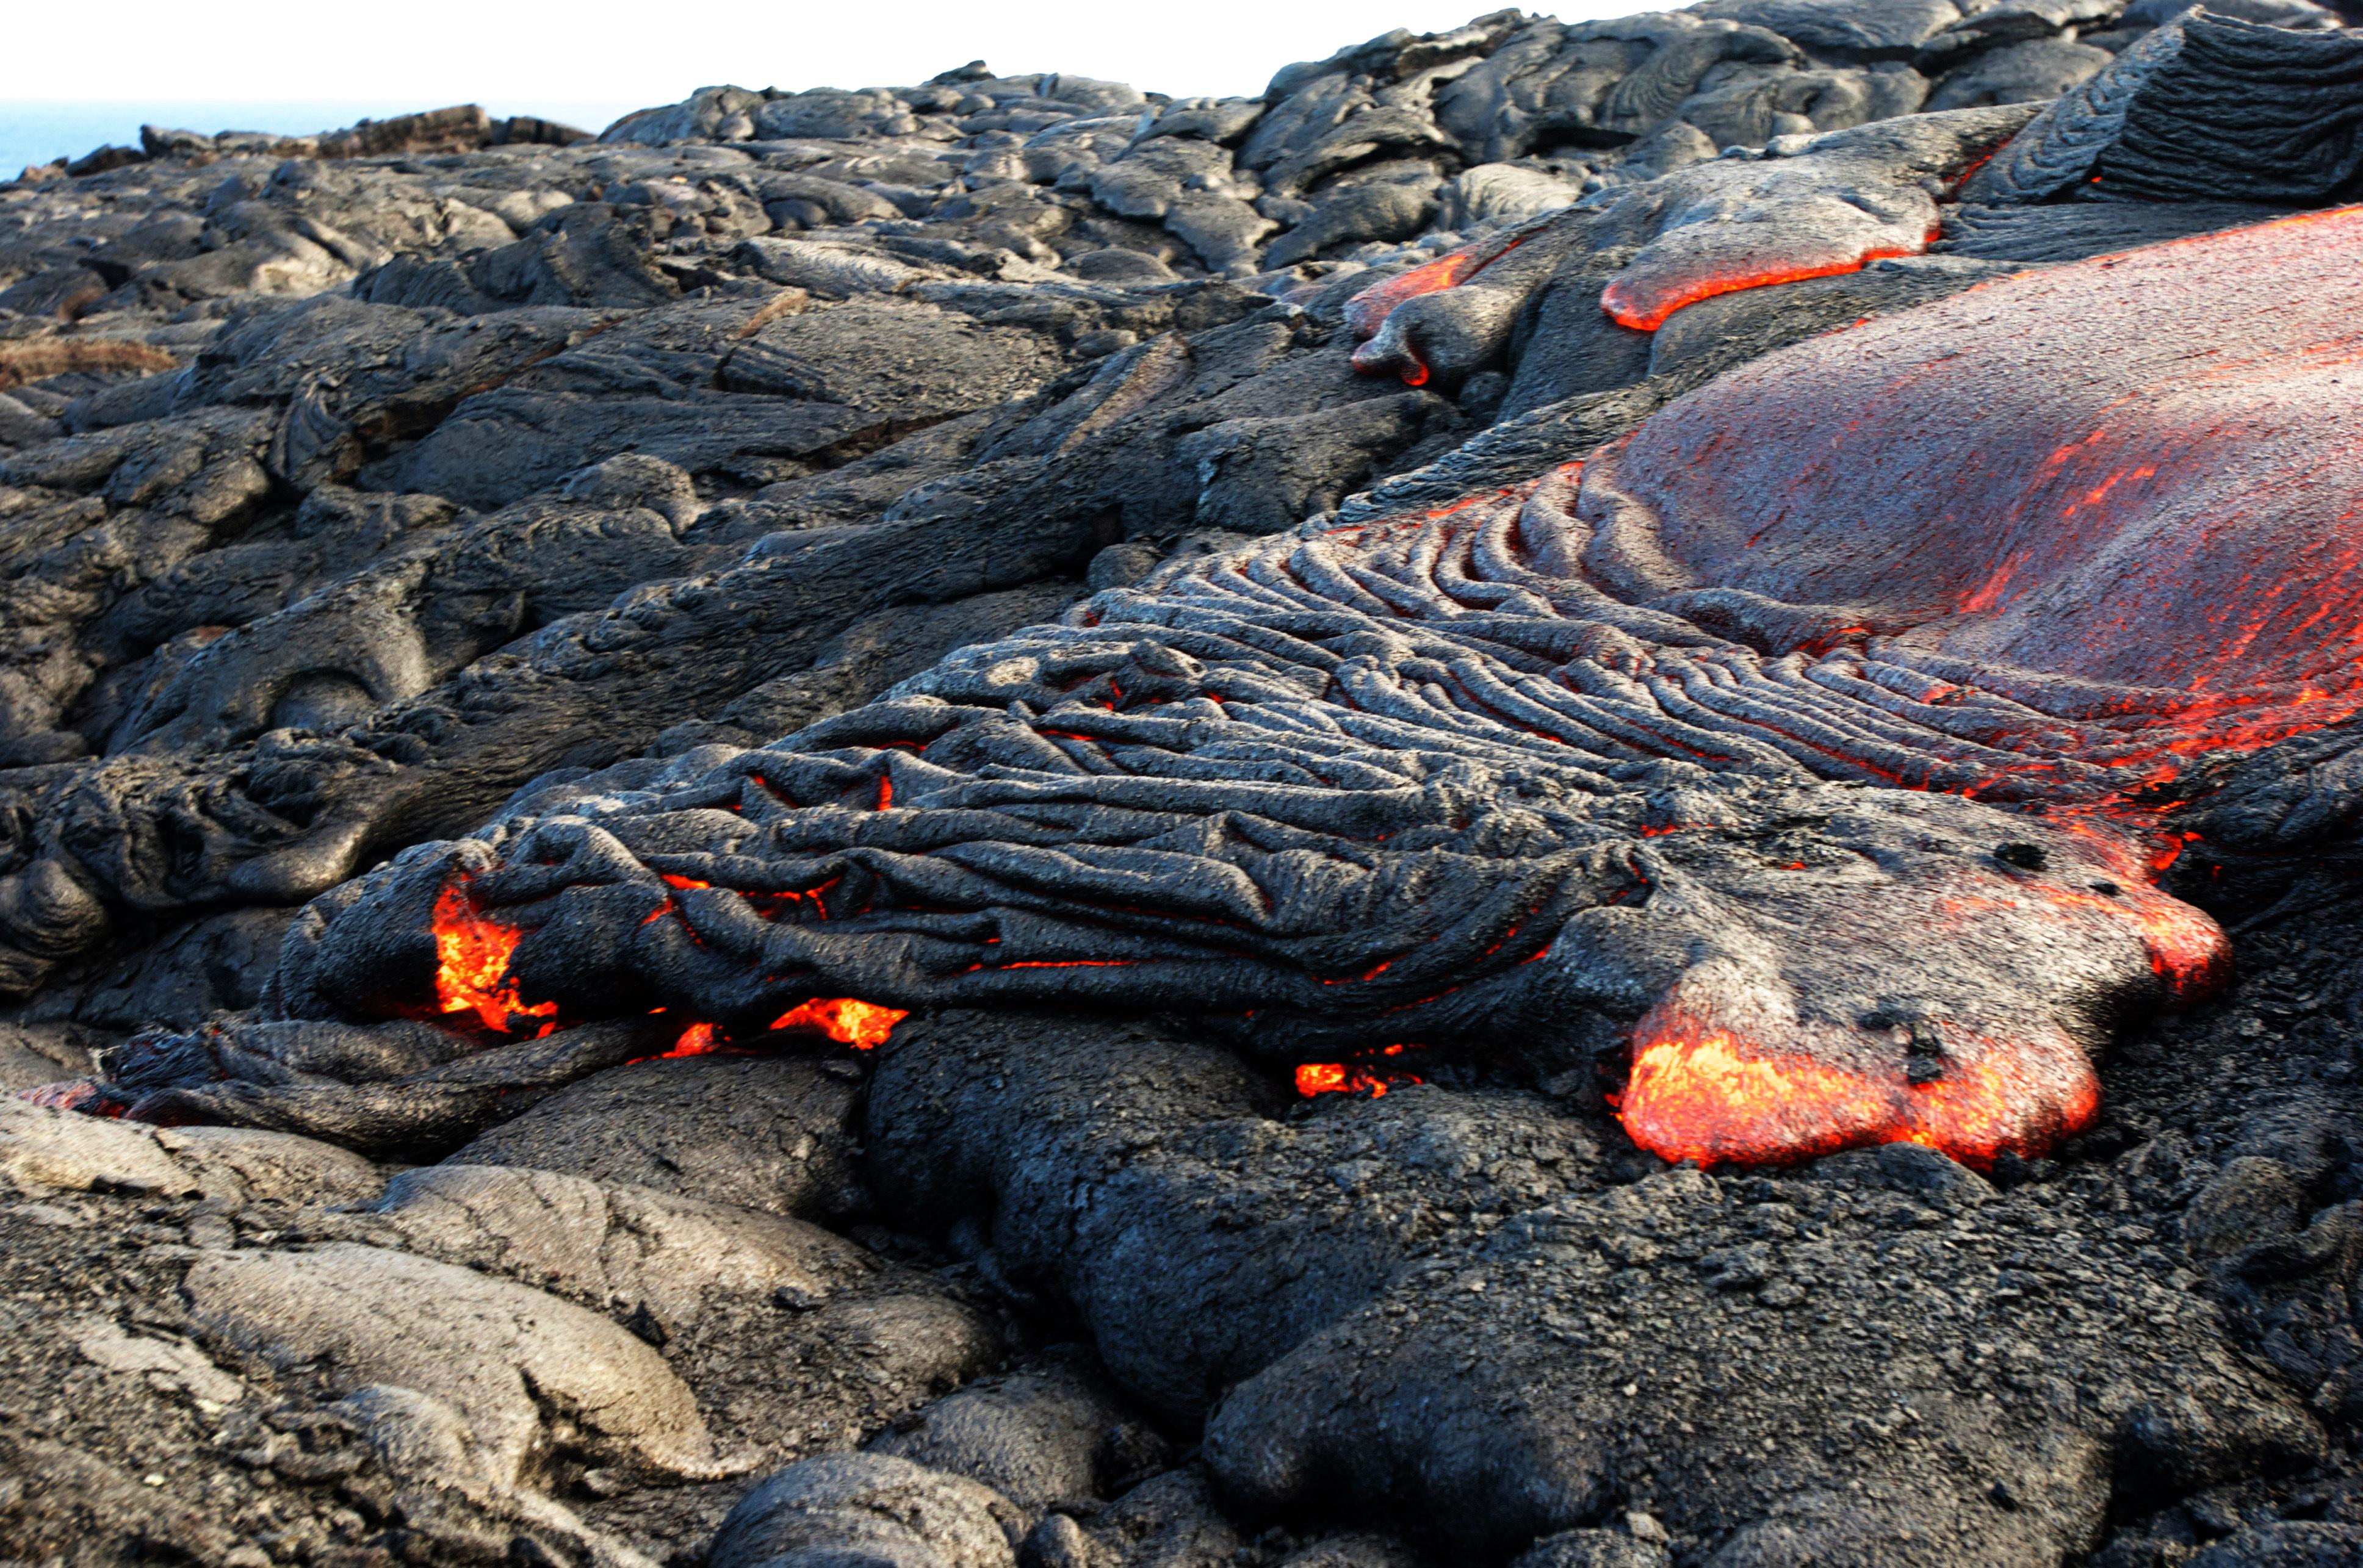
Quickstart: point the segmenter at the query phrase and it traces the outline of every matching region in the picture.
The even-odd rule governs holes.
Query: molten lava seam
[[[438,900],[438,1002],[507,1030],[553,1010],[520,1008],[506,964],[520,939],[488,900],[536,926],[534,973],[633,976],[697,1017],[776,1019],[860,1045],[881,1038],[902,1007],[1034,1005],[1176,1010],[1232,1021],[1308,1093],[1380,1092],[1383,1043],[1412,1038],[1498,1047],[1646,1006],[1621,1114],[1639,1143],[1679,1159],[1780,1161],[1905,1138],[1979,1162],[2039,1151],[2091,1121],[2098,1094],[2087,1054],[2127,1016],[2202,995],[2228,972],[2222,932],[2153,885],[2177,840],[2152,789],[2208,751],[2249,748],[2355,710],[2363,566],[2345,542],[2363,500],[2339,412],[2355,365],[2363,214],[2349,212],[2029,273],[1779,352],[1692,392],[1578,468],[1426,513],[1178,558],[1048,624],[958,652],[884,699],[610,810],[502,824],[496,871]],[[1398,299],[1464,281],[1481,262],[1458,257],[1393,282]],[[311,983],[382,986],[361,942]],[[894,1005],[811,999],[858,988]]]
[[[461,882],[456,878],[443,889],[433,910],[432,929],[438,957],[435,986],[439,1010],[447,1014],[473,1010],[487,1028],[505,1032],[511,1030],[513,1015],[546,1019],[555,1016],[559,1005],[551,999],[527,1006],[522,1002],[507,972],[512,956],[524,933],[518,928],[484,918],[469,899]]]
[[[432,925],[438,958],[435,985],[439,1010],[448,1013],[474,1010],[487,1028],[510,1033],[517,1018],[553,1020],[560,1008],[554,999],[526,1005],[507,968],[525,933],[518,928],[484,918],[469,900],[462,879],[455,878],[446,885],[437,900]],[[771,1024],[771,1030],[813,1029],[837,1043],[867,1051],[884,1042],[909,1012],[854,999],[813,999],[782,1015]],[[705,1055],[721,1048],[714,1024],[703,1021],[689,1025],[667,1056]],[[708,889],[710,882],[668,874],[662,879],[675,889]],[[658,915],[670,911],[670,903],[659,907]]]
[[[1409,1072],[1383,1069],[1371,1063],[1308,1063],[1300,1065],[1292,1075],[1298,1094],[1307,1098],[1328,1093],[1343,1093],[1381,1098],[1392,1088],[1420,1084],[1426,1080]],[[1400,1043],[1384,1047],[1376,1055],[1387,1057],[1400,1057],[1413,1048]]]
[[[804,1003],[775,1019],[770,1027],[775,1031],[801,1028],[815,1028],[833,1041],[866,1052],[885,1042],[897,1023],[908,1016],[908,1011],[851,999],[817,999]]]
[[[2036,1156],[2090,1125],[2099,1106],[2099,1081],[2082,1051],[2063,1034],[2014,1041],[1986,1040],[1941,1025],[1969,1060],[1949,1064],[1942,1076],[1916,1084],[1901,1069],[1882,1077],[1752,1042],[1689,1016],[1677,1006],[1660,1006],[1636,1028],[1633,1071],[1619,1106],[1620,1118],[1634,1141],[1670,1161],[1694,1160],[1703,1165],[1806,1160],[1858,1146],[1901,1141],[1922,1143],[1984,1169],[2003,1153]]]
[[[1854,259],[1694,277],[1671,289],[1661,288],[1653,281],[1614,280],[1603,290],[1602,309],[1621,326],[1653,333],[1677,311],[1708,298],[1749,290],[1859,271],[1876,259],[1918,254],[1922,248],[1897,247],[1868,249]]]

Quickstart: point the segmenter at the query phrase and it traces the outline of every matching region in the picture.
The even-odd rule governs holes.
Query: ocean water
[[[230,101],[34,103],[0,100],[0,180],[12,179],[21,167],[79,156],[106,143],[137,147],[142,123],[209,133],[231,129],[301,135],[342,127],[362,117],[382,118],[443,105],[439,102],[345,100],[263,103]],[[642,103],[486,101],[483,105],[494,116],[532,115],[596,132]]]

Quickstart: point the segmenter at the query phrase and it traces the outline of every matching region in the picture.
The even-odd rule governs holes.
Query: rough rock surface
[[[1259,98],[1186,98],[972,63],[911,88],[706,88],[592,135],[461,106],[292,139],[165,129],[0,184],[0,1561],[85,1563],[1251,1568],[2235,1568],[2352,1561],[2363,1540],[2358,829],[2351,552],[2353,287],[2362,34],[2312,0],[1713,0],[1689,10],[1572,24],[1508,10],[1282,69]]]

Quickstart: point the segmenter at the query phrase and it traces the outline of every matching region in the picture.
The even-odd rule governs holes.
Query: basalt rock
[[[1559,1050],[1639,1016],[1626,1126],[1666,1154],[1796,1155],[1909,1132],[1977,1159],[2039,1152],[2091,1115],[2090,1054],[2113,1017],[2220,984],[2223,942],[2204,917],[2149,889],[2141,848],[2096,810],[2158,788],[2180,756],[2266,745],[2304,703],[2321,723],[2348,712],[2334,644],[2281,631],[2337,613],[2343,579],[2308,543],[2346,502],[2331,481],[2280,491],[2269,472],[2318,474],[2329,421],[2290,415],[2327,391],[2307,348],[2340,313],[2341,215],[2019,278],[1770,356],[1675,403],[1583,467],[1504,498],[1191,560],[1088,602],[1064,625],[963,654],[888,698],[646,799],[593,801],[372,878],[340,920],[413,907],[459,886],[477,920],[511,909],[522,994],[676,1008],[749,1029],[818,993],[914,1006],[1063,996],[1226,1019],[1283,1060],[1434,1040]],[[280,1005],[301,1016],[401,986],[372,938],[349,944],[332,919],[292,936]],[[2329,315],[2277,311],[2278,335],[2241,328],[2242,379],[2182,389],[2165,381],[2202,320],[2247,321],[2253,277]],[[2269,571],[2302,607],[2208,643],[2187,618],[2192,582]],[[2156,348],[2095,355],[2074,390],[2041,390],[1999,319],[2068,352],[2071,321]],[[1958,537],[1964,466],[2027,522]],[[1947,794],[1852,793],[1815,777],[2081,809],[2020,818]],[[1827,457],[1817,411],[1834,394],[1866,410]],[[2222,456],[2196,460],[2186,432],[2204,427]]]
[[[1181,98],[974,63],[911,88],[705,88],[587,138],[458,109],[297,139],[161,131],[0,189],[0,983],[25,1001],[0,1038],[4,1170],[0,1418],[0,1553],[285,1561],[981,1562],[1045,1568],[2284,1562],[2351,1547],[2357,1392],[2356,822],[2346,403],[2355,224],[2353,34],[2306,1],[1737,0],[1577,25],[1508,11],[1284,68],[1258,98]]]

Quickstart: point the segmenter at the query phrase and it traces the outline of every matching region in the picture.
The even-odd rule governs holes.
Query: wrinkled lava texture
[[[227,1520],[281,1562],[757,1565],[872,1558],[941,1568],[2286,1568],[2363,1551],[2363,1209],[2358,505],[2352,391],[2363,271],[2362,32],[2312,0],[2237,0],[2237,17],[2138,0],[1712,0],[1693,10],[1571,24],[1507,11],[1286,68],[1259,99],[1172,99],[1082,77],[960,69],[914,89],[703,90],[590,136],[457,108],[294,141],[168,130],[0,185],[0,983],[2,1177],[14,1187],[0,1457],[0,1559],[148,1551],[243,1568]],[[639,1391],[584,1402],[544,1374],[589,1365]]]
[[[539,1010],[594,1014],[630,997],[747,1027],[817,991],[908,1007],[1060,998],[1236,1017],[1261,1051],[1338,1053],[1475,1040],[1522,1050],[1637,1007],[1625,1125],[1667,1158],[1780,1162],[1906,1138],[1978,1163],[2044,1152],[2095,1113],[2093,1055],[2114,1019],[2219,985],[2229,954],[2212,920],[2152,888],[2138,791],[2173,778],[2184,756],[2254,746],[2353,710],[2357,477],[2338,382],[2353,365],[2363,214],[2347,208],[2015,277],[1772,355],[1682,399],[1580,468],[1430,515],[1273,540],[1096,596],[1055,626],[967,650],[878,702],[658,792],[505,824],[488,849],[381,876],[282,977],[298,1010],[386,983],[341,924],[398,922],[422,878],[524,929],[513,970]],[[1782,862],[1722,831],[1769,813],[1814,824],[1815,854]]]

